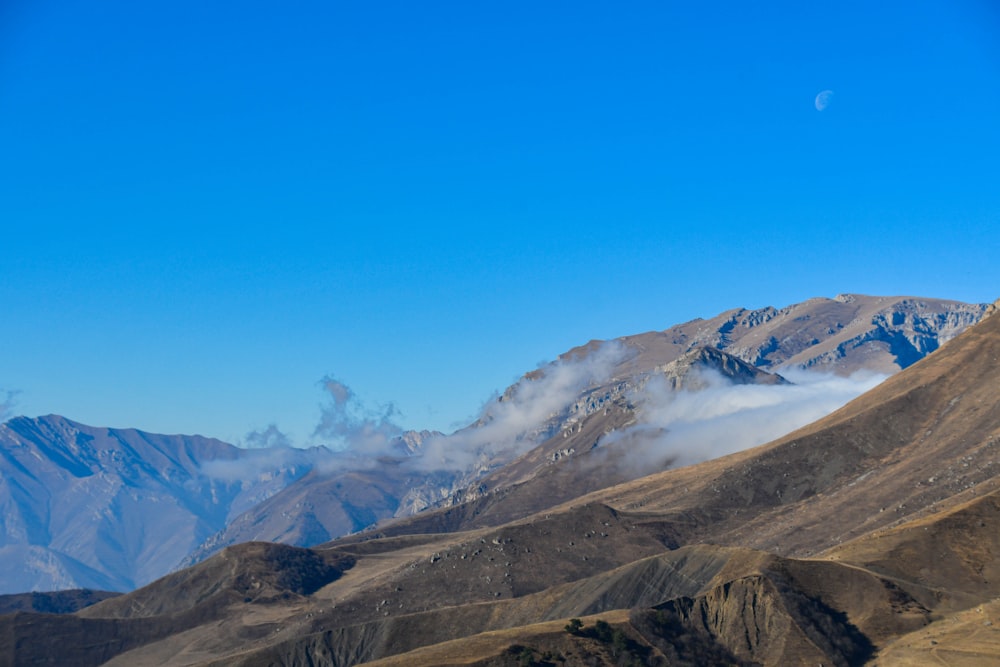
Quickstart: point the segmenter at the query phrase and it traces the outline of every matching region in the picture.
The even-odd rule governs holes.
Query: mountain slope
[[[508,523],[462,531],[419,533],[433,516],[474,515],[474,503],[398,521],[382,531],[345,538],[276,561],[261,544],[226,552],[147,587],[65,616],[21,614],[1,618],[0,656],[11,656],[15,646],[32,646],[31,660],[51,660],[81,642],[81,664],[198,664],[231,665],[356,664],[382,658],[381,665],[512,664],[559,653],[578,664],[614,664],[625,658],[644,664],[766,664],[913,664],[917,643],[932,636],[938,656],[961,653],[960,641],[975,640],[966,654],[996,659],[995,645],[970,630],[976,608],[993,614],[1000,587],[997,573],[1000,495],[992,453],[1000,437],[1000,395],[995,390],[1000,364],[1000,317],[990,317],[935,353],[817,423],[762,447],[608,488]],[[310,573],[318,567],[329,575],[284,577],[283,571]],[[583,628],[565,630],[571,617],[582,617]],[[932,464],[941,480],[925,477]],[[58,647],[41,638],[60,635]]]
[[[454,483],[454,474],[429,472],[411,469],[406,461],[420,449],[421,443],[435,434],[424,432],[406,432],[397,442],[406,444],[405,453],[381,457],[373,461],[362,461],[353,469],[349,463],[333,459],[314,469],[268,498],[235,516],[223,527],[199,545],[184,561],[185,565],[195,564],[224,547],[248,541],[273,541],[300,546],[312,546],[340,536],[356,532],[397,514],[408,493],[415,487],[433,484],[447,488]]]
[[[676,464],[667,455],[653,462],[653,466],[636,464],[633,451],[640,442],[663,434],[634,428],[616,452],[594,448],[613,432],[618,437],[636,423],[644,401],[649,402],[651,382],[656,390],[697,392],[709,386],[706,378],[722,377],[730,384],[784,384],[782,376],[765,371],[799,367],[847,375],[862,370],[894,373],[928,354],[983,317],[990,306],[931,299],[842,295],[834,299],[818,298],[783,308],[733,309],[708,320],[696,320],[659,332],[628,336],[610,342],[620,347],[619,361],[607,370],[607,376],[585,388],[575,399],[551,416],[547,423],[536,428],[540,446],[481,478],[437,506],[480,499],[491,493],[503,493],[505,507],[513,509],[512,495],[520,498],[526,509],[542,509],[545,497],[563,499]],[[594,341],[561,355],[558,363],[584,362],[607,348],[608,341]],[[519,385],[544,378],[547,371],[545,367],[528,374],[504,394],[512,395]],[[549,489],[542,495],[518,486],[534,475],[545,477],[535,487]],[[498,520],[509,520],[516,515],[509,510]],[[587,463],[571,459],[594,454]],[[655,397],[652,402],[662,404],[670,397]],[[592,475],[595,465],[602,474]]]
[[[585,493],[676,464],[668,455],[642,465],[631,452],[662,433],[634,428],[615,448],[606,445],[636,424],[638,407],[651,383],[668,391],[697,391],[707,388],[707,377],[720,376],[734,384],[781,384],[785,380],[772,371],[785,364],[846,374],[863,369],[892,373],[916,361],[982,318],[988,306],[933,299],[841,295],[834,299],[818,298],[783,308],[733,309],[708,320],[695,320],[660,332],[628,336],[609,343],[618,346],[616,363],[601,369],[601,375],[517,433],[504,432],[500,442],[485,442],[490,424],[482,419],[452,436],[430,436],[421,441],[431,447],[471,449],[470,462],[448,470],[416,464],[404,495],[393,513],[402,517],[429,508],[476,502],[475,523],[461,525],[497,525]],[[344,506],[332,484],[306,477],[267,504],[252,509],[197,553],[200,558],[222,545],[249,539],[288,540],[288,534],[270,518],[279,512],[294,524],[324,525],[323,530],[299,531],[293,544],[304,546],[318,543],[302,536],[340,535],[359,526],[343,520]],[[609,341],[593,341],[561,355],[557,362],[530,373],[505,391],[499,402],[516,403],[519,391],[574,364],[584,366],[608,349]],[[442,528],[459,526],[434,518],[428,520]],[[488,457],[476,456],[476,448],[492,451]],[[383,510],[376,518],[385,518],[385,504],[375,503]],[[524,483],[537,476],[538,483],[524,487]],[[428,478],[419,483],[420,471]]]
[[[261,450],[249,452],[218,441],[197,436],[162,436],[134,430],[89,427],[55,415],[34,419],[16,418],[0,425],[0,560],[8,564],[0,581],[0,593],[80,587],[124,591],[151,581],[177,565],[189,552],[238,513],[288,484],[308,469],[308,453],[302,452],[278,460],[262,474],[252,459],[269,454]],[[214,465],[217,473],[230,465],[248,473],[244,478],[205,472]]]
[[[939,659],[948,664],[991,664],[1000,658],[1000,642],[991,626],[998,620],[1000,583],[993,583],[998,555],[997,524],[1000,519],[1000,491],[951,509],[908,522],[880,537],[865,536],[821,558],[790,559],[759,551],[706,545],[687,547],[576,583],[560,611],[589,613],[585,626],[601,619],[612,622],[632,643],[633,656],[647,659],[640,664],[701,664],[836,664],[920,665]],[[380,665],[507,664],[500,661],[510,645],[529,646],[537,656],[547,652],[567,653],[567,638],[561,624],[539,622],[505,631],[498,630],[406,652],[370,663]],[[614,597],[606,601],[596,594],[583,604],[574,591],[614,591]],[[611,610],[630,608],[627,617]],[[617,664],[612,655],[611,659],[590,664]]]
[[[1000,318],[989,317],[944,348],[831,415],[762,448],[719,459],[694,470],[679,470],[669,477],[672,485],[685,484],[684,494],[660,486],[667,477],[652,476],[596,497],[614,506],[648,511],[688,509],[715,516],[707,537],[725,539],[790,554],[808,554],[922,511],[939,508],[994,488],[998,462],[993,454],[1000,443],[1000,411],[994,382],[1000,371]]]
[[[706,346],[724,350],[754,366],[767,370],[781,366],[798,366],[827,369],[845,375],[861,369],[891,373],[907,367],[977,322],[987,310],[987,304],[968,304],[952,301],[911,297],[884,297],[844,294],[831,299],[816,298],[782,308],[769,307],[753,310],[740,308],[727,311],[707,320],[699,319],[658,332],[627,336],[621,340],[638,352],[629,363],[638,368],[654,366],[664,359],[674,359],[693,347]],[[586,347],[569,351],[568,355],[581,354]]]
[[[894,370],[913,362],[982,316],[985,306],[929,299],[842,296],[835,299],[815,299],[781,309],[735,310],[654,333],[625,337],[608,345],[595,341],[528,375],[512,387],[471,426],[454,434],[408,433],[381,456],[353,461],[322,449],[249,451],[195,436],[159,436],[132,430],[87,427],[59,417],[17,418],[0,427],[0,506],[4,510],[0,535],[0,562],[6,564],[0,592],[83,587],[125,591],[152,580],[182,562],[191,564],[226,546],[249,540],[279,541],[300,546],[313,545],[393,516],[404,516],[434,506],[456,506],[446,523],[434,514],[424,521],[438,529],[496,525],[654,470],[691,462],[675,452],[657,453],[654,446],[672,427],[648,422],[652,394],[711,390],[719,376],[734,384],[783,387],[783,379],[773,371],[785,363],[847,372],[863,367]],[[576,378],[568,387],[548,388],[563,373]],[[462,455],[438,465],[430,452]]]

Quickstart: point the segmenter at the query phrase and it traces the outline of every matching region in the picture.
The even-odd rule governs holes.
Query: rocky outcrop
[[[800,589],[765,574],[752,574],[719,585],[695,598],[683,597],[672,600],[651,610],[635,613],[635,623],[657,629],[651,638],[675,645],[691,642],[688,633],[700,638],[704,644],[722,647],[739,661],[751,664],[778,665],[831,664],[845,667],[864,663],[875,651],[871,641],[848,621],[846,615]]]
[[[619,340],[636,353],[622,364],[620,373],[668,362],[699,346],[721,349],[753,366],[768,370],[788,365],[823,369],[846,375],[864,368],[890,374],[906,367],[983,318],[989,308],[988,304],[970,304],[947,300],[906,297],[876,297],[843,293],[834,298],[816,298],[782,308],[733,309],[706,320],[698,319],[660,331],[625,337]],[[571,351],[566,355],[583,354],[597,345],[596,341]],[[905,346],[892,346],[895,340],[906,340]]]

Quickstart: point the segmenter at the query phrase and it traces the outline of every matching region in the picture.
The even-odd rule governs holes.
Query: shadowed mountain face
[[[56,614],[71,613],[106,599],[117,596],[118,593],[85,589],[77,589],[43,593],[28,593],[4,595],[0,596],[0,614],[9,614],[17,612],[32,612]]]
[[[0,655],[13,664],[51,663],[72,654],[77,664],[348,665],[367,663],[385,665],[648,664],[924,664],[960,656],[969,664],[989,664],[1000,656],[991,625],[999,622],[1000,490],[995,449],[1000,443],[1000,317],[990,317],[931,355],[816,423],[761,447],[619,484],[506,522],[499,519],[513,490],[423,514],[310,550],[255,544],[234,547],[141,589],[68,615],[17,614],[1,617]],[[544,476],[534,475],[511,488],[545,485]],[[478,520],[493,511],[494,522]]]
[[[92,428],[54,415],[35,419],[15,418],[0,426],[0,507],[4,513],[0,530],[0,558],[5,571],[0,581],[0,593],[82,587],[127,591],[161,576],[234,516],[279,490],[309,469],[311,452],[291,451],[274,456],[262,473],[250,460],[276,453],[263,450],[245,451],[219,441],[195,436],[162,436],[129,429]],[[247,470],[258,469],[258,474],[240,478],[208,472],[206,466],[242,466]]]

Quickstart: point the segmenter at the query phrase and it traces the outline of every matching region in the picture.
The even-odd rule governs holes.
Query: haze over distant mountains
[[[930,299],[846,296],[812,300],[780,309],[732,310],[712,318],[612,341],[594,341],[568,352],[514,384],[469,427],[448,435],[425,432],[394,433],[346,452],[281,448],[246,450],[198,436],[160,436],[133,430],[89,427],[58,416],[15,418],[0,426],[0,504],[3,510],[0,593],[79,588],[127,591],[150,582],[183,564],[194,564],[226,546],[257,539],[307,547],[363,529],[385,519],[410,515],[434,507],[478,507],[469,527],[513,520],[589,492],[670,467],[697,462],[763,443],[830,412],[888,375],[914,363],[982,318],[989,306]],[[439,521],[440,514],[428,514],[426,521]]]
[[[219,441],[195,436],[163,436],[134,430],[89,427],[55,415],[30,419],[20,416],[0,425],[0,463],[2,470],[0,505],[3,511],[3,541],[0,554],[5,570],[0,590],[11,592],[81,587],[126,591],[160,577],[227,522],[303,475],[314,465],[318,451],[289,449],[280,453],[241,449]],[[207,475],[203,467],[209,463],[244,464],[255,473],[239,479]]]

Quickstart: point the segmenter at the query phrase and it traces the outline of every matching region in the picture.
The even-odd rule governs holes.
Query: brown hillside
[[[1000,396],[996,390],[1000,358],[1000,318],[992,317],[829,417],[773,443],[711,462],[665,472],[596,492],[499,525],[474,525],[485,512],[500,517],[514,490],[393,524],[382,530],[306,550],[262,544],[240,545],[134,592],[69,615],[19,614],[0,617],[0,660],[6,664],[56,663],[131,665],[349,665],[397,656],[386,664],[430,665],[453,664],[632,664],[917,664],[922,644],[928,659],[997,659],[993,626],[975,625],[980,607],[987,623],[996,610],[1000,513],[994,463],[1000,427]],[[530,508],[531,494],[545,495],[543,474],[510,487],[523,495],[518,513]],[[585,619],[582,629],[567,633],[565,625],[574,617]]]
[[[835,664],[923,664],[935,656],[949,664],[987,664],[998,656],[999,640],[991,624],[997,621],[997,587],[983,579],[983,563],[995,568],[996,521],[1000,520],[998,493],[986,498],[909,522],[880,536],[866,537],[821,558],[789,559],[759,551],[708,546],[682,548],[530,597],[555,593],[560,603],[548,611],[566,613],[564,620],[590,612],[589,623],[601,618],[614,621],[624,634],[636,642],[633,651],[646,664]],[[373,663],[378,665],[509,664],[510,647],[528,647],[537,655],[572,655],[582,660],[578,664],[617,664],[594,647],[581,646],[551,623],[489,632],[420,649]],[[627,623],[610,609],[632,607]],[[957,563],[935,565],[936,557]],[[943,538],[948,546],[934,546]]]
[[[669,513],[683,520],[702,516],[712,519],[691,527],[690,538],[742,544],[790,555],[809,555],[873,530],[901,522],[907,517],[966,500],[995,488],[1000,440],[1000,392],[995,391],[1000,373],[1000,317],[990,317],[945,347],[831,415],[772,444],[680,470],[666,472],[594,494],[593,498],[617,508]]]

